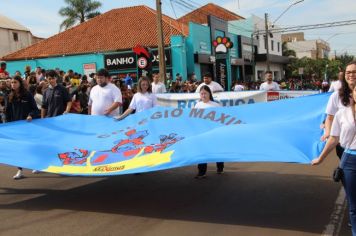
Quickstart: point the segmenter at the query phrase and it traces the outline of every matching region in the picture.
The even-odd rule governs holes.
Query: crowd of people
[[[166,84],[160,81],[160,74],[153,74],[152,79],[148,77],[141,77],[136,84],[129,74],[123,79],[112,78],[107,70],[101,69],[96,73],[88,76],[79,74],[71,70],[65,72],[58,69],[52,70],[47,70],[37,67],[33,72],[30,66],[26,66],[24,73],[18,71],[11,77],[6,70],[6,63],[1,63],[0,72],[0,123],[24,120],[30,122],[34,119],[52,117],[69,113],[110,116],[120,121],[134,112],[140,112],[153,107],[157,105],[156,93],[199,93],[201,99],[194,108],[218,107],[219,103],[214,102],[212,94],[224,91],[223,87],[213,80],[213,76],[209,73],[204,73],[200,82],[194,74],[186,81],[182,81],[182,76],[178,73],[173,81],[168,80]],[[356,60],[347,65],[345,71],[340,71],[338,79],[329,85],[319,80],[312,81],[309,85],[297,80],[282,81],[278,83],[273,80],[273,74],[269,71],[265,72],[265,83],[242,83],[238,80],[232,87],[232,91],[241,91],[250,89],[272,91],[284,89],[311,89],[310,84],[324,92],[333,92],[329,100],[326,111],[326,118],[324,126],[325,131],[320,140],[327,141],[326,145],[320,156],[312,160],[311,165],[319,165],[335,147],[337,155],[340,159],[340,166],[343,170],[342,182],[346,192],[349,205],[349,212],[353,235],[356,235]],[[207,163],[200,163],[198,167],[198,173],[196,178],[201,179],[206,177]],[[23,169],[19,167],[14,179],[23,179]],[[217,162],[217,173],[223,173],[224,163]]]

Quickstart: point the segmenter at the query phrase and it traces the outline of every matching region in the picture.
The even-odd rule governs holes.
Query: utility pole
[[[160,80],[164,83],[166,83],[166,67],[164,45],[163,29],[162,22],[162,13],[161,4],[162,4],[160,0],[156,0],[157,21],[158,35],[158,48],[159,62],[159,66]]]
[[[269,14],[265,13],[265,29],[266,33],[265,38],[266,54],[266,61],[267,67],[267,71],[270,71],[270,67],[269,54],[269,34],[268,19],[268,15]]]

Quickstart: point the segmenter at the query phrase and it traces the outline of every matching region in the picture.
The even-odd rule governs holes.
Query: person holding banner
[[[344,108],[336,112],[332,125],[329,138],[322,152],[318,158],[312,160],[311,165],[319,165],[338,144],[340,142],[341,146],[345,148],[341,158],[340,167],[343,171],[342,180],[346,193],[349,207],[349,214],[352,230],[352,235],[356,236],[356,85],[352,92],[352,97],[350,106]],[[356,64],[355,67],[347,67],[345,74],[356,78]]]
[[[200,101],[195,105],[194,109],[202,109],[214,107],[221,107],[221,105],[213,100],[212,92],[211,91],[208,85],[202,85],[200,89]],[[194,178],[199,179],[206,178],[207,164],[208,163],[200,163],[202,164],[198,164],[198,173],[196,177]],[[217,173],[222,175],[224,167],[224,162],[218,162],[216,163],[217,167]]]
[[[271,91],[276,91],[280,90],[280,86],[275,82],[273,80],[272,71],[266,71],[265,74],[265,78],[266,82],[262,83],[260,86],[260,90]]]
[[[19,76],[15,76],[11,81],[11,91],[9,95],[8,103],[6,105],[6,118],[8,122],[16,121],[21,120],[27,120],[29,123],[35,117],[39,116],[39,111],[33,96],[25,87],[24,80]],[[12,177],[16,180],[23,178],[23,170],[19,166],[16,175]]]
[[[200,84],[197,88],[195,92],[197,93],[201,91],[201,87],[203,87],[205,85],[209,87],[211,92],[213,93],[217,92],[221,92],[224,91],[223,87],[218,83],[214,81],[212,81],[212,75],[208,72],[203,75],[203,83]]]
[[[330,135],[331,126],[333,122],[334,117],[337,111],[344,108],[349,106],[351,102],[351,96],[353,88],[356,86],[356,74],[352,72],[356,71],[356,60],[346,65],[345,76],[341,82],[341,88],[333,93],[330,97],[326,108],[326,112],[327,116],[325,120],[325,126],[324,134],[321,138],[322,142],[323,141],[327,140]],[[343,151],[343,147],[338,144],[336,147],[336,152],[338,157],[341,158]]]
[[[156,96],[152,93],[152,87],[150,81],[148,77],[143,77],[139,79],[138,84],[138,91],[133,97],[130,104],[128,109],[122,114],[118,116],[115,117],[115,119],[120,120],[122,120],[135,111],[136,112],[140,112],[151,108],[157,105],[157,100]]]

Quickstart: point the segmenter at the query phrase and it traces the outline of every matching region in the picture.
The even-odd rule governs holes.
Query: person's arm
[[[324,134],[321,138],[322,141],[324,141],[329,138],[330,134],[331,127],[334,119],[334,116],[328,114],[325,121],[324,128]]]
[[[69,113],[72,105],[72,101],[68,101],[66,105],[66,108],[63,114],[65,114]]]
[[[43,108],[41,108],[41,119],[45,118],[47,110]]]
[[[134,110],[135,109],[129,108],[124,112],[124,113],[116,117],[115,118],[115,119],[120,120],[122,120],[132,113]]]
[[[114,102],[109,108],[105,110],[104,115],[108,115],[115,110],[122,104],[118,102]]]
[[[337,145],[339,142],[339,137],[337,136],[330,136],[322,152],[319,157],[312,160],[311,163],[313,165],[317,165],[323,162],[323,161],[328,155]]]

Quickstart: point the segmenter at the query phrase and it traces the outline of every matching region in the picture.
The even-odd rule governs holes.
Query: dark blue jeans
[[[356,236],[356,150],[345,150],[345,151],[342,158],[345,160],[343,160],[343,164],[341,167],[343,168],[344,176],[343,180],[344,186],[346,192],[347,198],[349,205],[349,214],[350,220],[352,227],[352,236]]]

